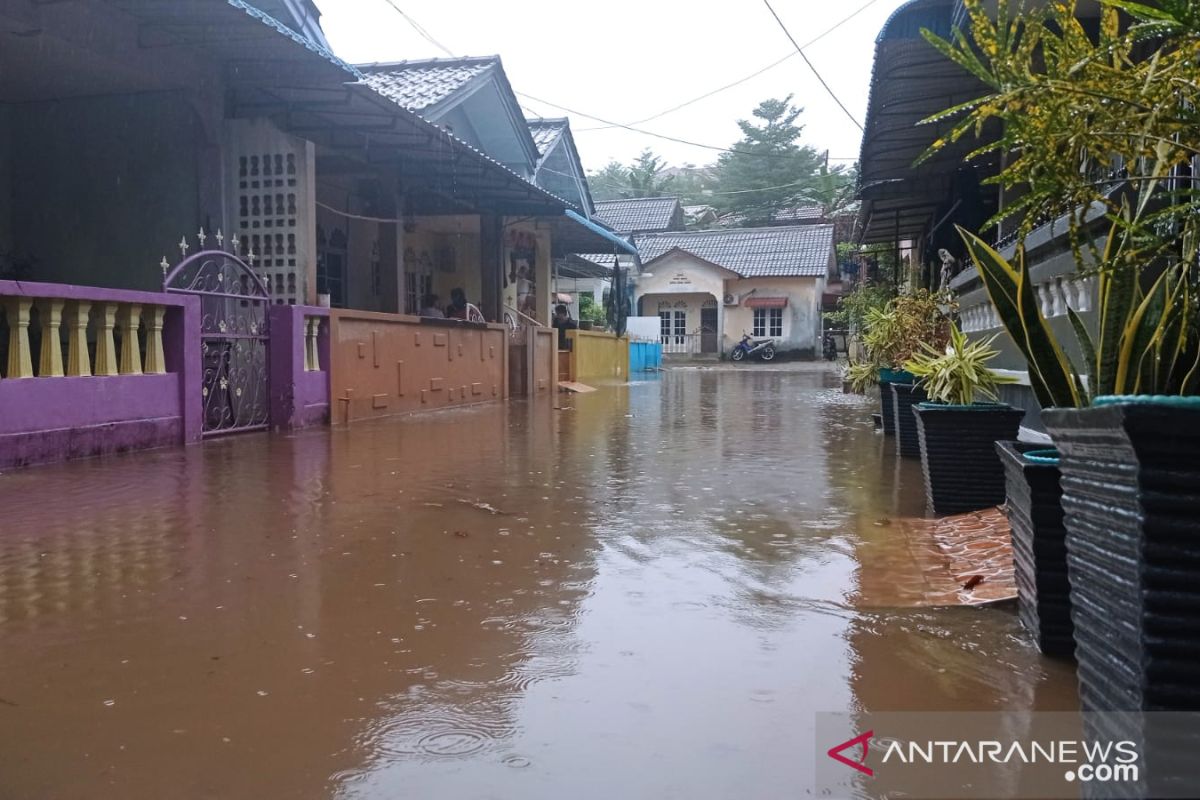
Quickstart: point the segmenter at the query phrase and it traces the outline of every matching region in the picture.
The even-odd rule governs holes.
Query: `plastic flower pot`
[[[1066,528],[1067,561],[1082,711],[1200,711],[1200,570],[1200,398],[1122,397],[1098,399],[1090,409],[1047,409],[1042,417],[1061,455],[1060,467]]]
[[[936,513],[961,513],[1000,505],[1005,499],[1005,472],[994,443],[1016,438],[1024,411],[1004,404],[981,403],[962,405],[920,402],[911,409],[929,504]]]
[[[908,371],[885,368],[879,368],[879,382],[881,405],[882,428],[885,435],[895,435],[895,418],[893,408],[893,395],[890,388],[892,383],[913,384],[916,378]]]
[[[1040,449],[1037,445],[999,440],[995,446],[1005,471],[1007,517],[1010,523],[1018,598],[1018,615],[1023,625],[1033,637],[1040,651],[1047,655],[1069,657],[1074,653],[1073,625],[1071,620],[1064,520],[1057,451]]]
[[[902,457],[919,458],[921,454],[920,442],[917,430],[917,423],[912,411],[916,404],[926,401],[928,397],[923,389],[912,383],[894,383],[890,386],[893,399],[893,424],[897,438],[897,449]]]

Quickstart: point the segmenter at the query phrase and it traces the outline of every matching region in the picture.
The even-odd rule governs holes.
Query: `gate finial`
[[[218,245],[218,249],[224,250],[224,237],[221,228],[219,228],[215,236]]]
[[[170,267],[170,265],[164,254],[160,263],[159,264],[162,270],[164,278],[165,278]]]
[[[189,247],[185,237],[181,237],[181,240],[179,244],[180,249],[183,257],[187,258],[186,257]]]
[[[200,249],[204,249],[205,244],[207,236],[203,227],[201,226],[197,235],[198,240]]]

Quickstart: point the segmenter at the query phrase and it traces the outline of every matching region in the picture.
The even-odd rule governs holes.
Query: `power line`
[[[776,12],[768,0],[762,0],[784,33],[825,90],[846,115],[861,131],[865,132],[863,126],[851,113],[833,91],[809,59]]]
[[[795,57],[798,53],[792,52],[749,74],[730,83],[705,93],[653,115],[628,123],[632,125],[637,125],[657,119],[744,83],[774,68]],[[831,34],[879,1],[880,0],[868,0],[863,5],[803,45],[803,49],[807,49]],[[608,129],[613,126],[596,126],[588,128],[580,128],[579,132]]]
[[[408,24],[423,38],[450,56],[454,58],[456,54],[436,39],[414,19],[411,17],[398,5],[397,0],[384,0],[398,13],[403,17]]]

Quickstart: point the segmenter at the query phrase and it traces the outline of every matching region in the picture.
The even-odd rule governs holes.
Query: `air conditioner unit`
[[[739,305],[739,298],[736,294],[728,293],[724,295],[723,305],[728,306],[735,306]]]

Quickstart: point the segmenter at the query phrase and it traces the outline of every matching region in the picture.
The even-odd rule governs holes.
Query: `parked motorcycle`
[[[835,338],[831,332],[825,332],[823,338],[823,344],[822,349],[824,359],[830,361],[836,360],[837,356],[837,347]]]
[[[734,347],[731,353],[732,360],[739,362],[750,356],[756,356],[764,361],[770,361],[776,356],[775,340],[770,338],[756,339],[747,334],[743,334],[741,341]]]

